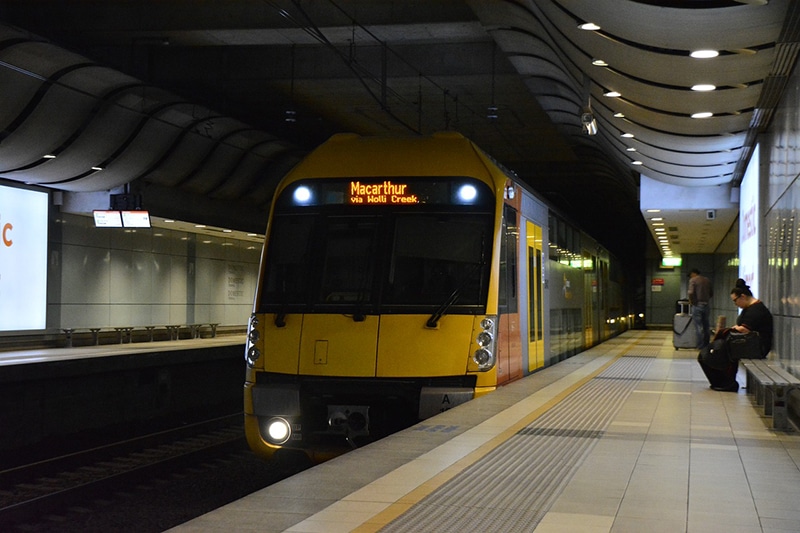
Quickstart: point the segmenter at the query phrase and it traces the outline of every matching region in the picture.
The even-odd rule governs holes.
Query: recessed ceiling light
[[[715,50],[697,50],[690,52],[690,56],[694,58],[713,58],[718,56],[719,52]]]
[[[632,164],[635,165],[642,165],[643,163],[644,162],[637,160],[632,161]]]
[[[712,117],[714,113],[710,112],[699,112],[691,115],[691,118],[699,119]]]
[[[626,151],[631,152],[636,152],[637,150],[637,149],[633,147],[630,147],[626,148]]]
[[[618,118],[623,118],[626,116],[622,113],[620,112],[613,114],[613,117]]]
[[[659,209],[647,209],[646,212],[651,213],[658,213],[662,211]]]
[[[56,155],[51,154],[47,154],[43,156],[43,158],[48,159],[52,159],[56,158]]]
[[[620,137],[627,138],[634,138],[634,134],[630,133],[624,133],[620,135],[622,136]]]
[[[606,97],[614,98],[622,96],[620,95],[622,94],[616,91],[607,91],[609,92],[605,92],[604,95]]]
[[[608,63],[601,59],[595,59],[592,61],[592,65],[597,66],[604,67],[608,66]]]
[[[701,92],[714,91],[716,88],[716,86],[712,84],[697,84],[691,87],[692,90]]]
[[[600,29],[600,26],[594,23],[590,22],[586,22],[579,25],[578,26],[579,29],[590,31],[596,31]]]
[[[93,166],[92,165],[91,170],[98,171],[104,170],[102,169],[104,168],[97,166]]]

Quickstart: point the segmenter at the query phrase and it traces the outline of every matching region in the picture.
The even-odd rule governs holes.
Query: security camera
[[[594,116],[591,112],[584,112],[581,116],[582,129],[585,134],[590,135],[596,135],[598,130],[596,120]]]

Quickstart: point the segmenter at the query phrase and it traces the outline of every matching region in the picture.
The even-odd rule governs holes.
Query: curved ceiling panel
[[[269,167],[285,155],[291,165],[303,155],[287,142],[282,142],[235,119],[218,114],[202,106],[185,102],[164,90],[146,86],[134,78],[95,64],[83,57],[38,40],[25,33],[0,25],[0,80],[4,92],[0,115],[0,178],[77,192],[105,191],[138,181],[178,189],[191,194],[211,194],[216,190],[224,198],[253,202],[253,196],[246,194],[246,188],[266,180],[278,180],[287,163],[281,162],[279,172],[271,172]],[[233,176],[239,185],[225,188],[224,182]]]
[[[580,143],[580,136],[567,115],[576,111],[553,97],[555,93],[583,108],[590,103],[601,130],[611,130],[598,136],[621,163],[630,166],[635,160],[639,171],[671,183],[698,184],[734,180],[741,150],[761,97],[763,82],[773,67],[776,42],[783,27],[788,0],[774,0],[766,6],[742,5],[716,9],[679,9],[626,1],[623,14],[618,1],[528,0],[482,6],[473,1],[473,7],[521,75],[531,76],[525,81],[553,122]],[[720,49],[719,57],[702,60],[689,57],[690,51],[712,47]],[[600,28],[588,31],[577,28],[580,23],[595,22]],[[691,88],[699,83],[715,85],[714,90],[698,91]],[[634,139],[617,139],[622,133],[634,133]],[[620,95],[612,99],[603,95],[614,90]],[[712,114],[707,118],[692,118],[700,112]],[[719,24],[723,10],[725,23]],[[682,157],[682,151],[695,155]]]

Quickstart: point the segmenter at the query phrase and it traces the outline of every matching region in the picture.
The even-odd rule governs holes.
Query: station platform
[[[309,469],[173,529],[173,533],[249,531],[268,532],[559,532],[800,532],[800,436],[796,431],[776,432],[742,387],[738,393],[712,391],[697,362],[695,350],[674,350],[671,332],[635,330],[389,437]]]
[[[247,337],[243,334],[238,335],[222,335],[211,338],[201,338],[146,342],[105,344],[90,346],[50,348],[41,348],[21,349],[0,351],[0,367],[28,365],[39,363],[49,363],[119,356],[126,355],[147,354],[174,351],[180,351],[200,348],[204,349],[228,346],[244,346]]]

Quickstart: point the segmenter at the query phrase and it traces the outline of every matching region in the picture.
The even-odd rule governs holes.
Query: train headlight
[[[245,361],[250,368],[254,367],[257,361],[261,357],[261,353],[255,344],[256,344],[260,337],[257,327],[259,322],[257,317],[254,313],[250,318],[247,336],[248,341],[245,350]]]
[[[493,366],[494,360],[493,354],[488,350],[484,348],[480,348],[474,353],[473,358],[480,368],[490,367]]]
[[[310,188],[306,186],[300,186],[295,189],[293,194],[293,198],[296,205],[309,205],[312,201],[312,193]]]
[[[496,360],[495,356],[496,350],[496,327],[497,319],[493,316],[488,316],[480,320],[479,327],[480,328],[475,337],[475,343],[479,348],[472,353],[470,366],[470,370],[475,371],[487,371],[494,367]]]
[[[253,367],[259,358],[260,358],[261,354],[260,350],[256,346],[251,346],[246,353],[246,361],[249,366]]]
[[[468,204],[474,202],[477,196],[478,192],[476,186],[469,184],[460,186],[457,192],[458,199],[461,203]]]
[[[290,423],[286,419],[279,417],[274,417],[267,421],[264,427],[265,438],[271,443],[277,445],[281,445],[288,441],[291,437],[292,431]]]
[[[493,339],[492,334],[486,331],[483,331],[478,335],[476,340],[478,345],[485,348],[490,345]]]

